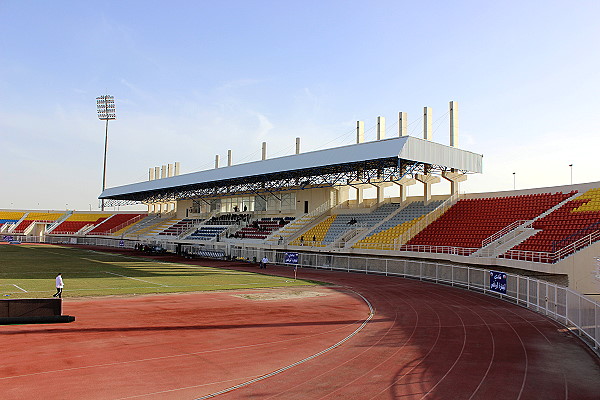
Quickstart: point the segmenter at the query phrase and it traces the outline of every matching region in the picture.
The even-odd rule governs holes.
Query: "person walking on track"
[[[52,296],[55,297],[62,298],[62,293],[64,285],[63,282],[62,275],[63,274],[59,273],[56,278],[56,284],[57,292]]]

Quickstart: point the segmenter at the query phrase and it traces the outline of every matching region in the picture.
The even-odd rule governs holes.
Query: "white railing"
[[[507,273],[507,294],[501,294],[490,290],[490,270],[465,266],[447,264],[430,261],[377,258],[317,253],[304,253],[298,252],[298,266],[372,274],[406,277],[459,287],[484,293],[520,305],[557,321],[568,327],[594,349],[600,349],[600,303],[584,296],[566,287],[524,276]],[[264,256],[278,264],[284,264],[285,251],[243,247],[232,247],[228,256],[252,260],[255,256],[257,260]]]
[[[495,233],[490,236],[482,241],[482,248],[488,245],[501,237],[523,225],[529,224],[533,221],[529,220],[517,220]]]
[[[393,241],[396,246],[405,244],[443,214],[458,201],[459,195],[458,193],[455,193],[441,204],[434,210],[421,219],[401,235]]]
[[[126,227],[134,224],[142,220],[148,216],[146,215],[139,215],[135,217],[110,229],[105,232],[96,232],[92,234],[94,235],[112,235],[122,229]]]
[[[599,240],[600,240],[600,231],[596,231],[560,249],[553,253],[551,252],[541,252],[517,250],[509,250],[502,255],[503,258],[525,261],[549,263],[555,263],[579,250],[592,244]]]
[[[402,245],[395,248],[395,250],[404,251],[420,252],[433,253],[439,253],[465,256],[469,256],[478,250],[478,248],[468,248],[449,246],[443,246],[421,245]]]
[[[331,254],[315,252],[307,253],[298,251],[298,266],[390,276],[406,277],[459,287],[479,292],[518,304],[557,321],[569,327],[571,331],[579,335],[585,342],[596,350],[600,349],[600,303],[563,286],[524,276],[507,273],[507,287],[506,294],[498,293],[489,289],[490,270],[423,260],[398,259]],[[230,258],[259,259],[265,256],[273,262],[284,265],[285,252],[280,250],[241,246],[232,246],[222,243],[213,243],[200,245],[191,245],[206,250],[223,250]],[[134,248],[140,241],[123,239],[82,237],[53,237],[47,236],[46,243],[64,243],[127,248]],[[13,235],[14,240],[33,242],[40,242],[41,236],[21,236]],[[175,251],[175,243],[163,243],[163,247],[170,251]]]

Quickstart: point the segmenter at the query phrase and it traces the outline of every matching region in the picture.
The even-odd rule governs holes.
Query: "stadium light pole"
[[[516,172],[513,172],[513,190],[516,190]]]
[[[570,176],[571,186],[573,183],[573,164],[569,164],[570,170]]]
[[[102,191],[106,190],[105,189],[106,183],[106,166],[107,152],[108,130],[108,121],[116,119],[114,97],[110,95],[103,95],[96,98],[97,102],[97,106],[98,118],[106,121],[105,128],[105,141],[104,150],[103,173]],[[101,201],[101,211],[104,211],[104,198]]]

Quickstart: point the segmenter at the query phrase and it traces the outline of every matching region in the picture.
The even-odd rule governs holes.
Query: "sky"
[[[354,143],[356,120],[365,121],[366,141],[375,140],[376,117],[386,117],[388,137],[397,135],[397,112],[407,111],[411,136],[422,137],[422,113],[424,105],[433,108],[434,141],[449,145],[448,101],[459,104],[459,147],[483,155],[483,174],[471,175],[460,189],[468,193],[564,185],[574,183],[600,181],[597,163],[600,146],[600,30],[598,1],[311,1],[107,1],[101,2],[0,0],[0,209],[59,209],[97,210],[102,183],[105,125],[97,118],[95,98],[106,93],[115,96],[117,119],[108,124],[107,188],[148,180],[148,168],[179,161],[182,174],[212,168],[217,153],[223,166],[231,148],[235,164],[261,159],[261,142],[268,142],[268,158],[293,154],[296,136],[302,139],[302,152]],[[444,185],[434,185],[434,191],[450,190]]]

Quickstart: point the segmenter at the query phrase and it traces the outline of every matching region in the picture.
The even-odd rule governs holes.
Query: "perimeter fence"
[[[215,251],[234,259],[241,259],[252,262],[268,257],[269,262],[291,267],[326,269],[359,273],[401,277],[449,285],[479,292],[511,302],[527,308],[559,322],[578,335],[597,352],[600,351],[600,303],[565,287],[541,280],[514,274],[506,273],[506,294],[500,293],[490,289],[490,269],[485,269],[425,260],[373,257],[277,250],[243,246],[235,246],[224,243],[209,245],[184,245],[183,250],[195,254],[202,254],[207,251]],[[141,242],[124,239],[56,237],[46,236],[44,243],[60,243],[126,248],[132,249]],[[41,242],[39,237],[14,235],[14,240],[25,242]],[[162,248],[170,252],[177,252],[177,243],[161,243]],[[297,264],[286,263],[290,258],[296,260]]]
[[[289,252],[278,250],[231,246],[229,256],[252,261],[267,257],[270,262],[291,267],[314,268],[369,274],[403,277],[453,286],[484,293],[525,307],[559,322],[578,335],[596,351],[600,351],[600,303],[584,296],[568,288],[537,279],[515,274],[506,273],[507,277],[506,294],[500,293],[490,289],[490,269],[476,268],[431,261],[315,253]],[[286,264],[286,256],[292,253],[297,254],[297,264]]]

